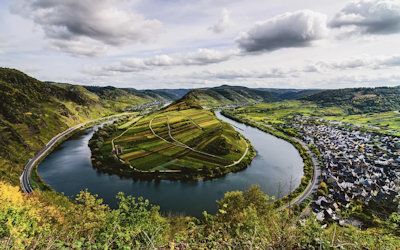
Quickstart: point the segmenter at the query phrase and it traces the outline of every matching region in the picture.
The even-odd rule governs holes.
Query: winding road
[[[33,188],[30,182],[30,178],[32,171],[32,170],[38,161],[47,154],[56,143],[62,138],[66,135],[82,127],[88,123],[89,122],[87,122],[75,126],[68,129],[52,138],[41,151],[37,154],[29,161],[25,167],[23,172],[20,178],[21,187],[24,192],[30,194],[33,190]]]
[[[118,115],[113,115],[97,119],[76,125],[76,126],[69,128],[63,132],[60,133],[51,139],[42,150],[38,153],[31,159],[29,161],[26,165],[22,174],[20,177],[20,181],[21,187],[24,192],[28,194],[32,192],[33,190],[30,179],[32,171],[34,167],[42,158],[46,156],[46,155],[59,140],[65,136],[78,129],[81,128],[89,123],[96,122],[102,120],[108,120],[125,114],[116,114]]]

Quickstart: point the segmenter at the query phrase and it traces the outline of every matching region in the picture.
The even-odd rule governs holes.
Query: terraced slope
[[[116,124],[112,127],[106,127],[98,132],[90,142],[95,157],[94,164],[102,170],[114,172],[121,172],[126,174],[141,173],[202,173],[206,175],[214,175],[214,170],[222,173],[230,171],[248,154],[249,143],[228,124],[217,119],[213,112],[198,107],[185,98],[162,110],[142,118],[134,123],[127,121],[123,124]],[[110,159],[111,154],[120,161],[114,161],[114,165]],[[132,124],[127,128],[124,124]],[[105,163],[102,159],[109,159]]]

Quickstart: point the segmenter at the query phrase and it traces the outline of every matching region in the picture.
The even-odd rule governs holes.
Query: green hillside
[[[305,97],[304,99],[325,106],[340,106],[347,110],[349,114],[372,113],[383,112],[396,110],[400,110],[400,86],[396,87],[388,87],[366,88],[352,88],[344,89],[328,90]]]
[[[121,193],[117,197],[119,201],[118,208],[112,209],[96,196],[83,191],[72,202],[68,197],[51,190],[34,190],[29,196],[21,192],[18,178],[28,160],[56,134],[76,124],[123,111],[141,104],[171,101],[186,95],[159,111],[146,115],[142,114],[119,121],[115,126],[107,126],[97,134],[91,142],[93,151],[111,152],[111,139],[116,135],[122,135],[115,141],[119,148],[119,157],[142,171],[150,171],[162,175],[161,171],[181,171],[190,176],[213,177],[225,173],[226,165],[238,160],[246,144],[230,126],[217,120],[213,114],[202,106],[209,107],[250,102],[268,102],[236,109],[241,116],[271,125],[285,122],[286,118],[301,114],[309,116],[314,115],[352,122],[362,121],[367,124],[382,123],[399,126],[388,121],[398,118],[398,113],[392,111],[383,113],[350,115],[346,113],[376,112],[399,109],[399,88],[351,89],[322,91],[272,90],[225,86],[204,90],[152,90],[120,89],[112,87],[88,87],[63,83],[42,82],[16,70],[0,68],[0,249],[223,249],[398,249],[400,242],[399,234],[400,218],[399,213],[393,213],[384,221],[375,216],[370,226],[361,230],[351,225],[341,226],[329,220],[325,225],[317,222],[312,212],[299,213],[301,206],[294,204],[287,209],[275,210],[273,198],[263,194],[256,185],[244,192],[236,191],[228,192],[217,202],[218,210],[214,216],[205,212],[201,218],[167,215],[160,214],[159,208],[143,198],[128,197]],[[358,205],[350,208],[354,214],[365,217],[365,211]],[[212,158],[183,148],[183,143],[201,152],[218,156]],[[295,99],[305,97],[308,101],[273,102],[282,99]],[[132,171],[129,166],[122,171]],[[158,137],[151,132],[150,127],[154,130]]]
[[[200,105],[207,107],[211,107],[224,105],[241,104],[257,102],[267,102],[278,101],[279,99],[277,96],[267,91],[260,90],[237,86],[221,85],[223,86],[207,89],[197,89],[193,90],[187,94],[193,96],[198,101]]]
[[[163,109],[145,116],[134,117],[129,120],[123,120],[99,129],[94,135],[89,144],[92,150],[93,165],[101,170],[106,172],[117,173],[124,176],[145,176],[149,178],[192,179],[200,177],[216,177],[232,171],[236,171],[246,167],[254,155],[249,143],[227,123],[220,121],[213,112],[203,109],[192,95],[187,95]]]
[[[158,100],[158,94],[136,94],[131,91],[127,91],[111,87],[87,87],[62,83],[54,83],[42,82],[14,69],[0,68],[0,177],[16,185],[20,182],[18,178],[29,158],[37,152],[55,135],[71,126],[84,122],[132,108],[138,105]],[[170,101],[167,93],[163,100]]]

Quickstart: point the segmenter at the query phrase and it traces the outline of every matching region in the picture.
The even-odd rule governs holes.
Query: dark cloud
[[[327,20],[326,15],[308,10],[303,10],[291,13],[286,13],[256,24],[247,32],[241,34],[237,40],[240,48],[248,52],[265,51],[271,51],[283,48],[294,47],[303,47],[310,46],[311,42],[325,37],[328,31],[327,28]]]
[[[335,16],[331,21],[329,25],[334,28],[349,28],[353,32],[365,34],[391,34],[400,32],[400,1],[388,0],[363,0],[361,1],[355,1],[350,3],[337,14]]]
[[[47,38],[58,43],[69,41],[79,42],[79,45],[67,46],[70,50],[74,48],[79,48],[73,53],[78,53],[82,48],[82,43],[92,40],[99,43],[116,46],[147,41],[156,36],[162,24],[157,20],[150,20],[146,19],[141,15],[132,11],[126,6],[120,5],[127,2],[116,0],[81,0],[77,1],[65,0],[20,0],[11,7],[12,12],[31,19],[42,28]],[[54,47],[61,49],[63,47],[53,43]],[[65,50],[69,53],[71,51]]]

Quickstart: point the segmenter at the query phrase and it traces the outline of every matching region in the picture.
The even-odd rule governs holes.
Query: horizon
[[[215,1],[163,1],[157,0],[126,2],[114,0],[84,0],[77,2],[67,2],[40,0],[5,0],[0,3],[0,63],[2,67],[14,68],[34,77],[48,81],[90,86],[113,86],[118,88],[153,89],[188,89],[209,88],[225,85],[255,88],[296,89],[336,89],[360,87],[394,87],[400,85],[400,52],[397,44],[400,39],[400,3],[393,0],[366,0],[356,1],[342,0],[328,3],[315,0],[301,1],[285,0],[278,3],[253,0],[244,2],[219,0]]]

